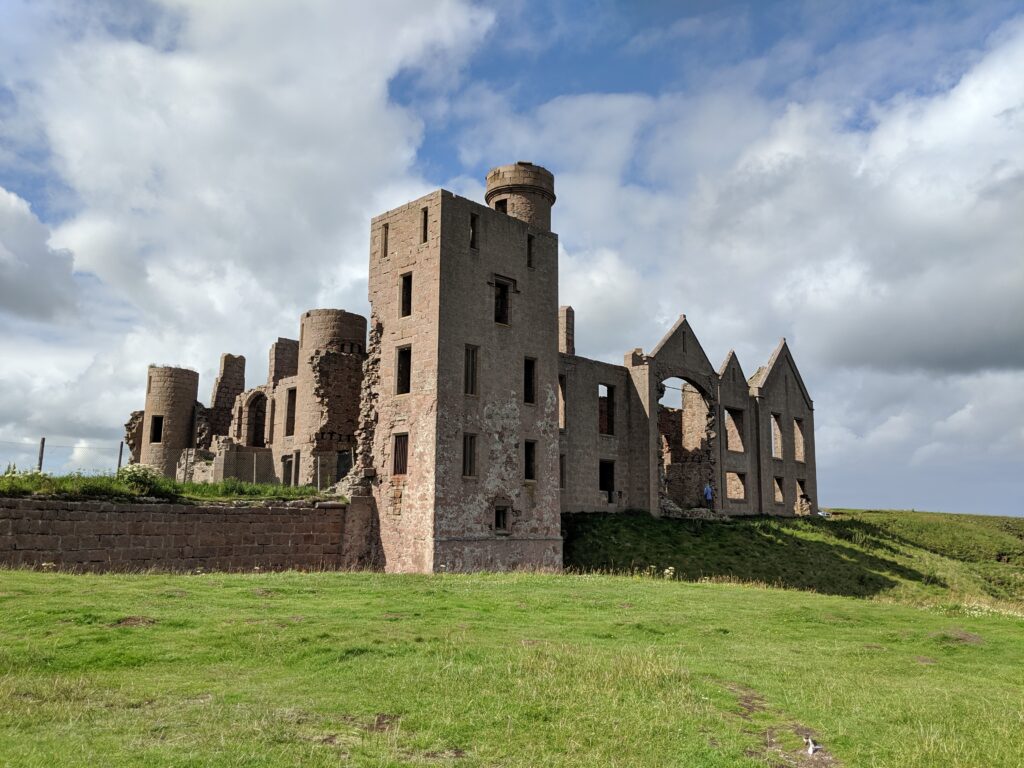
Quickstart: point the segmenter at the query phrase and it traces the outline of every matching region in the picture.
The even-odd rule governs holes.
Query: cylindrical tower
[[[300,483],[317,484],[318,476],[321,488],[333,484],[351,465],[354,458],[355,434],[359,416],[363,361],[365,357],[367,325],[366,317],[338,309],[317,309],[305,312],[301,318],[296,405],[296,446],[300,451]]]
[[[145,405],[140,463],[152,466],[167,477],[174,477],[178,461],[183,450],[192,446],[194,439],[194,412],[198,394],[199,374],[195,371],[183,368],[150,366],[148,370],[147,391]]]
[[[520,161],[513,164],[493,168],[487,173],[485,200],[490,207],[521,220],[542,231],[551,231],[551,208],[555,201],[553,174],[544,168],[525,161]]]

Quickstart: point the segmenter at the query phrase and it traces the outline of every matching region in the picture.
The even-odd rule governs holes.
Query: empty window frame
[[[478,239],[479,219],[478,214],[470,214],[469,248],[474,249],[478,249]]]
[[[296,409],[296,388],[288,388],[286,395],[286,407],[285,430],[285,436],[293,436],[295,431]]]
[[[781,418],[780,414],[771,413],[771,436],[772,440],[771,447],[771,454],[773,458],[783,459],[783,444]]]
[[[774,501],[776,504],[780,504],[784,503],[784,498],[783,477],[774,477],[773,484],[773,489]]]
[[[741,453],[745,450],[743,438],[744,430],[744,413],[742,409],[725,408],[726,434],[726,444],[727,450]]]
[[[389,237],[389,223],[385,223],[381,225],[380,240],[380,255],[385,258],[388,255]]]
[[[267,434],[266,441],[267,445],[273,444],[276,424],[276,398],[270,398],[270,406],[269,423],[267,429]]]
[[[506,534],[510,532],[510,507],[503,505],[499,505],[494,507],[494,532],[500,534]]]
[[[508,281],[496,278],[494,282],[494,319],[495,323],[509,325],[511,284]]]
[[[463,437],[462,477],[476,477],[476,449],[477,435],[465,433]]]
[[[479,347],[471,345],[466,345],[465,349],[464,368],[464,395],[478,395],[477,384],[477,370]]]
[[[528,481],[532,481],[536,480],[536,461],[537,445],[536,441],[528,440],[524,442],[524,479]]]
[[[413,281],[412,272],[401,275],[400,282],[400,313],[403,318],[412,315],[413,285]]]
[[[566,486],[566,454],[559,454],[559,488],[563,490]]]
[[[794,418],[793,422],[794,442],[794,457],[797,462],[805,462],[805,442],[803,426],[803,420],[799,418]]]
[[[508,210],[508,199],[502,199],[495,202],[495,211],[503,214],[507,214]]]
[[[411,390],[411,346],[406,346],[397,348],[396,361],[396,394],[408,394]]]
[[[741,501],[746,499],[746,478],[744,473],[726,472],[726,495],[729,500]]]
[[[615,484],[615,462],[611,460],[599,460],[599,490],[605,494],[609,504],[614,502]]]
[[[428,239],[428,208],[424,207],[421,211],[421,244],[427,243]]]
[[[408,468],[408,433],[399,433],[393,435],[392,475],[403,475],[407,474]]]
[[[534,235],[528,235],[527,238],[526,258],[528,268],[535,268],[534,259]]]
[[[598,384],[598,418],[599,434],[608,435],[615,435],[615,387],[603,384]]]
[[[536,404],[536,359],[532,358],[524,358],[523,377],[523,402],[527,404]]]
[[[164,417],[159,415],[155,415],[151,417],[150,432],[150,443],[161,443],[164,423]]]
[[[566,398],[567,380],[565,375],[559,375],[558,380],[558,409],[559,429],[564,430],[566,427]]]

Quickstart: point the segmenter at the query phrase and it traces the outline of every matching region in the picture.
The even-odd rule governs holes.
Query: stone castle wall
[[[94,571],[131,571],[152,568],[172,570],[215,569],[219,570],[351,568],[373,566],[365,521],[352,520],[345,505],[248,507],[178,505],[174,504],[125,504],[0,498],[0,565],[37,567],[49,562],[64,568]]]

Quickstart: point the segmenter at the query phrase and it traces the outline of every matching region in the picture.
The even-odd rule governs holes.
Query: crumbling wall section
[[[139,463],[141,455],[143,427],[145,411],[133,411],[125,425],[125,435],[124,439],[129,451],[129,464]]]
[[[209,418],[210,431],[211,435],[227,435],[231,426],[233,407],[236,399],[245,389],[245,357],[225,353],[221,357],[219,375],[215,381],[210,401]],[[210,446],[208,441],[205,447]]]

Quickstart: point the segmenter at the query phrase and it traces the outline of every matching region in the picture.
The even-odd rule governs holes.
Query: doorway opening
[[[714,498],[718,493],[715,482],[714,411],[704,394],[691,382],[679,377],[669,377],[658,384],[659,472],[659,507],[662,513],[675,513],[708,506],[704,492],[705,487],[710,485]]]

